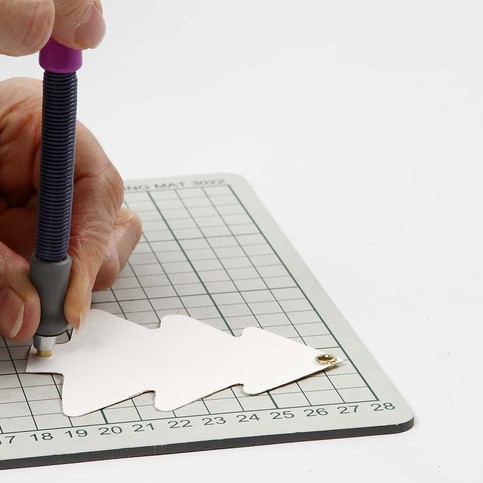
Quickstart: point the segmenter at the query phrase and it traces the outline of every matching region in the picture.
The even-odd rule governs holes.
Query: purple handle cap
[[[64,74],[76,72],[82,65],[82,51],[69,48],[59,43],[52,38],[46,44],[41,50],[39,56],[39,64],[45,71],[53,73]]]

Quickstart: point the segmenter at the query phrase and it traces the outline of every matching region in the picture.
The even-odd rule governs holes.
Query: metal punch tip
[[[36,356],[41,357],[51,357],[52,355],[52,351],[45,351],[37,350],[36,355]]]
[[[34,346],[37,350],[36,355],[40,357],[52,357],[53,351],[56,341],[57,336],[45,336],[35,335],[33,340]]]

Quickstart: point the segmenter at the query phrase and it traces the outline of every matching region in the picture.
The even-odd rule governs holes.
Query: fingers
[[[36,290],[29,280],[29,263],[1,242],[0,244],[0,335],[5,335],[7,338],[21,340],[30,337],[34,334],[40,319],[40,304]]]
[[[29,54],[38,51],[45,45],[51,34],[54,25],[55,13],[54,5],[52,0],[2,0],[0,3],[0,53],[17,56]]]
[[[24,307],[23,323],[15,339],[29,337],[34,333],[39,321],[40,303],[35,290],[29,281],[27,261],[34,250],[36,215],[38,199],[40,164],[39,146],[40,142],[40,91],[38,82],[16,79],[15,81],[0,83],[0,239],[5,245],[0,244],[0,333],[11,337],[20,324],[19,307]],[[77,328],[85,311],[89,308],[92,288],[101,289],[110,285],[124,265],[141,234],[140,221],[131,211],[120,208],[123,200],[123,187],[121,178],[95,138],[80,122],[77,131],[74,197],[70,246],[69,252],[73,261],[71,278],[64,306],[64,312],[71,325]],[[14,293],[9,291],[7,287],[12,287]]]
[[[116,279],[119,273],[127,263],[129,256],[139,240],[141,236],[141,221],[137,214],[125,208],[121,208],[118,214],[114,224],[109,245],[103,262],[98,272],[94,286],[94,290],[102,290],[111,286]]]
[[[106,28],[102,12],[101,0],[54,0],[55,8],[55,21],[52,34],[55,39],[67,46],[76,49],[94,48],[101,42],[104,36]]]
[[[74,327],[79,327],[90,307],[92,290],[102,290],[112,285],[116,279],[119,273],[128,261],[129,256],[139,240],[141,235],[141,222],[138,216],[130,210],[121,208],[114,222],[110,238],[104,250],[104,256],[100,264],[96,248],[93,257],[91,250],[85,250],[74,259],[71,275],[71,282],[66,297],[64,309],[66,317]],[[86,258],[92,256],[91,260],[86,264]]]
[[[71,325],[78,327],[82,318],[90,306],[92,287],[96,290],[104,289],[112,285],[129,258],[141,235],[141,223],[139,217],[133,212],[122,207],[115,218],[113,226],[101,228],[101,232],[111,233],[101,246],[86,239],[85,244],[87,248],[77,252],[73,260],[71,282],[65,303],[64,312]],[[40,305],[37,293],[29,279],[29,266],[26,259],[14,252],[4,244],[0,242],[0,335],[21,340],[33,335],[38,325],[40,314]],[[28,219],[28,228],[23,238],[28,240],[28,249],[24,249],[26,258],[33,253],[31,244],[34,240],[34,210],[30,209],[20,215],[15,208],[4,221],[0,216],[0,230],[2,234],[11,232],[20,233],[16,228],[22,221]],[[20,252],[18,240],[12,238],[11,243]],[[87,230],[86,237],[93,237]],[[98,240],[99,233],[94,236]],[[97,252],[103,253],[102,258]],[[5,243],[10,241],[5,237]]]
[[[92,286],[95,290],[105,289],[111,285],[127,262],[129,256],[139,240],[141,233],[141,223],[139,218],[134,212],[121,207],[114,221],[108,243],[104,250],[104,256],[99,266],[99,257],[96,256],[98,248],[95,248],[94,259],[87,263],[85,259],[91,257],[92,251],[88,249],[84,250],[74,258],[70,286],[66,297],[64,310],[66,317],[74,327],[78,327],[90,306]],[[33,336],[37,328],[40,317],[40,303],[36,290],[29,280],[29,265],[26,259],[20,256],[5,245],[0,242],[0,334],[10,339],[21,340]]]
[[[117,218],[123,199],[123,186],[121,178],[95,138],[85,127],[79,124],[77,135],[75,181],[71,233],[69,253],[73,262],[70,282],[65,301],[64,312],[71,325],[78,327],[90,304],[91,294],[98,272],[105,263],[111,268],[104,271],[100,278],[114,279],[109,273],[116,272],[137,240],[133,241],[139,235],[137,230],[133,235],[127,227],[136,227],[135,217],[126,217],[121,211],[120,222]],[[122,245],[123,249],[116,255],[110,240],[114,240],[114,246]],[[123,236],[128,237],[125,244],[115,239]],[[116,256],[120,260],[116,263]]]
[[[76,49],[94,48],[102,41],[106,28],[102,12],[101,0],[0,0],[0,53],[15,56],[26,55],[39,51],[46,43],[51,36],[66,46]]]

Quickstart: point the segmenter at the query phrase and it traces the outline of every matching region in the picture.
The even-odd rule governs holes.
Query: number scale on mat
[[[171,412],[159,412],[153,408],[153,393],[147,393],[82,417],[69,418],[61,413],[61,376],[24,374],[30,342],[15,344],[0,338],[0,469],[114,458],[318,439],[400,432],[412,427],[413,417],[410,409],[322,289],[245,181],[236,175],[219,175],[171,179],[155,179],[127,182],[125,188],[125,204],[140,214],[143,221],[143,237],[116,283],[108,290],[94,294],[92,307],[114,313],[148,327],[157,327],[163,315],[176,313],[188,315],[236,336],[247,326],[257,326],[345,359],[335,368],[257,396],[246,396],[238,385]]]

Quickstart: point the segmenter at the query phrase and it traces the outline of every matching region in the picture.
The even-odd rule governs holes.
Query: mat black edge
[[[375,427],[366,427],[285,434],[279,434],[237,438],[171,444],[165,445],[115,449],[72,454],[53,455],[38,457],[22,458],[0,461],[0,470],[17,469],[30,467],[68,464],[112,459],[160,455],[235,448],[308,441],[390,434],[402,433],[412,428],[414,424],[414,417],[408,421],[398,424]]]

